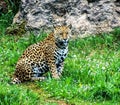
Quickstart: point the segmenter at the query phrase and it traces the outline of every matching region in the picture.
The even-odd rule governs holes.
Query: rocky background
[[[73,37],[74,36],[77,36],[84,37],[90,34],[98,34],[102,32],[108,32],[112,30],[112,29],[116,27],[120,27],[120,0],[21,0],[21,4],[19,10],[19,11],[15,16],[13,20],[13,23],[21,23],[25,20],[26,24],[25,26],[26,30],[31,30],[35,32],[41,32],[38,30],[43,30],[47,31],[52,29],[54,23],[55,26],[56,25],[63,24],[65,21],[68,25],[70,24],[72,25],[72,29],[71,27]]]
[[[2,13],[6,13],[8,11],[8,7],[6,2],[4,0],[0,0],[0,15],[1,17]]]

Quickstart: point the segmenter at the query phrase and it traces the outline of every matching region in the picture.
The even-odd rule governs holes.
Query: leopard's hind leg
[[[30,63],[27,62],[30,62],[26,59],[22,59],[20,60],[19,60],[16,66],[16,69],[12,79],[12,84],[18,84],[22,82],[31,80],[31,76],[32,72]]]

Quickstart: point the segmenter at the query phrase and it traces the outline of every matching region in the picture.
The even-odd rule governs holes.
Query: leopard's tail
[[[11,83],[12,84],[20,84],[21,82],[17,77],[13,77]]]

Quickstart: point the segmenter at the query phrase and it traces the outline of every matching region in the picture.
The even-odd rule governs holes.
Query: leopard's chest
[[[66,57],[68,52],[68,48],[64,49],[60,49],[55,51],[55,57],[54,55],[55,59],[55,63],[58,64],[63,62]]]

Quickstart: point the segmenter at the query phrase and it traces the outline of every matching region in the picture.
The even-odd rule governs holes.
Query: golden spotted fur
[[[68,42],[70,34],[70,30],[68,26],[59,26],[53,29],[55,30],[49,34],[47,38],[43,41],[39,43],[35,44],[32,45],[27,48],[19,59],[17,63],[15,72],[13,76],[12,83],[20,83],[25,81],[36,80],[41,80],[46,78],[42,76],[44,74],[49,71],[50,71],[53,78],[59,78],[61,75],[63,68],[63,64],[64,60],[66,57],[68,50]]]

